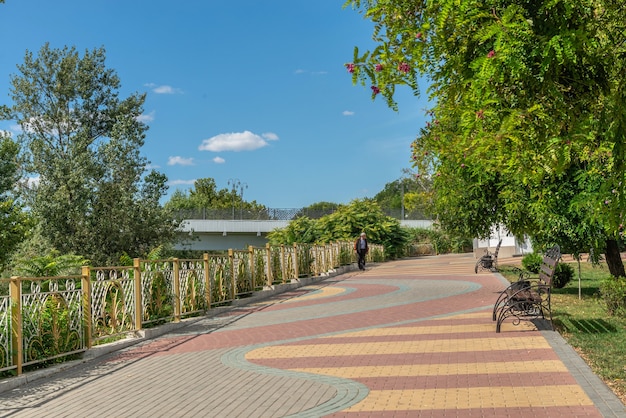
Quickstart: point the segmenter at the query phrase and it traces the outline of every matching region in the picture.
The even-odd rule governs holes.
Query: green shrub
[[[563,263],[559,263],[556,267],[552,280],[552,286],[559,289],[564,287],[572,280],[574,273],[574,268],[568,264]]]
[[[626,278],[621,277],[619,278],[615,278],[611,277],[604,280],[600,286],[600,293],[606,305],[609,314],[615,316],[626,316]]]
[[[524,269],[532,273],[538,273],[540,270],[542,262],[542,255],[538,253],[533,252],[525,255],[522,260],[522,265]]]

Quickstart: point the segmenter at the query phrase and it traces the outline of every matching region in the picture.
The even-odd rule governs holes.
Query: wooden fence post
[[[181,302],[180,279],[180,272],[179,259],[174,257],[173,261],[174,265],[173,266],[173,278],[174,282],[173,285],[175,302],[174,305],[174,322],[180,322],[181,318]]]
[[[299,279],[299,263],[298,250],[298,246],[295,242],[292,247],[294,248],[293,253],[294,273],[295,279]]]
[[[22,375],[23,355],[23,341],[22,318],[22,311],[21,282],[20,278],[15,276],[10,278],[10,287],[12,319],[12,340],[13,362],[16,366],[17,375]]]
[[[233,301],[236,297],[236,293],[237,285],[236,281],[237,279],[235,271],[234,260],[234,254],[232,249],[229,249],[228,252],[230,271],[232,288],[232,297]]]
[[[266,243],[266,257],[267,263],[266,267],[267,271],[267,286],[271,287],[273,283],[272,270],[272,265],[271,248],[269,243]]]
[[[92,331],[91,291],[90,270],[89,266],[82,266],[81,271],[81,278],[82,300],[83,313],[84,333],[83,337],[85,342],[86,348],[90,349],[92,346],[93,329]]]
[[[143,296],[142,289],[141,266],[140,259],[135,257],[133,261],[134,295],[135,317],[134,319],[135,323],[135,330],[138,331],[142,329],[143,309]]]
[[[207,303],[208,308],[211,309],[212,299],[212,290],[211,286],[212,282],[210,277],[209,260],[209,256],[206,252],[203,255],[203,266],[205,281],[205,299]]]

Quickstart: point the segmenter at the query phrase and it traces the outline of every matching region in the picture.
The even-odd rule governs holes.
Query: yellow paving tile
[[[325,287],[321,289],[311,289],[316,292],[305,295],[297,297],[284,302],[286,303],[293,302],[300,302],[304,300],[315,299],[334,296],[347,292],[347,289],[338,287]]]
[[[290,303],[300,302],[305,300],[322,298],[335,296],[344,293],[348,290],[344,288],[334,287],[325,287],[321,289],[317,288],[307,289],[314,293],[312,293],[301,296],[298,296],[287,300],[281,301],[281,304]],[[267,301],[262,301],[250,305],[253,306],[272,305],[276,304],[276,300],[269,300]],[[303,287],[299,289],[306,289],[306,287]]]
[[[590,406],[594,404],[580,387],[575,385],[554,385],[556,386],[507,387],[450,388],[446,389],[406,390],[372,390],[364,400],[345,410],[342,412],[364,412],[402,410],[437,410],[448,409],[452,410],[478,408],[492,408],[505,407],[509,408],[524,407],[584,406]]]
[[[315,357],[391,354],[424,353],[459,352],[505,350],[526,349],[524,350],[551,348],[544,337],[538,336],[526,336],[524,337],[496,338],[443,339],[419,341],[400,341],[370,342],[342,344],[318,344],[273,346],[265,347],[250,351],[246,356],[247,359],[278,358],[292,358]]]
[[[330,339],[353,337],[369,337],[415,335],[442,334],[464,333],[487,332],[495,332],[495,322],[493,323],[458,325],[428,326],[398,327],[369,329],[361,331],[351,332],[325,337],[323,338]],[[509,330],[521,330],[522,324],[515,326],[511,323],[504,323],[502,327],[503,332]],[[531,327],[524,327],[524,329],[537,329],[531,325]]]
[[[568,371],[564,364],[558,360],[503,362],[468,363],[446,364],[403,365],[342,367],[316,368],[298,368],[290,369],[294,371],[348,378],[393,377],[434,376],[444,376],[486,374],[525,373],[553,372],[558,373]]]

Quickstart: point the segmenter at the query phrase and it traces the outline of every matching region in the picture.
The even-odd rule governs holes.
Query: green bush
[[[542,258],[541,254],[533,252],[525,255],[522,260],[522,265],[524,269],[532,273],[539,273],[541,266],[542,262]]]
[[[606,305],[609,314],[615,316],[626,316],[626,278],[621,277],[619,278],[615,278],[611,277],[603,281],[600,286],[600,293]]]
[[[559,289],[564,287],[572,280],[574,273],[574,268],[568,264],[563,263],[559,263],[556,267],[552,281],[552,286]]]

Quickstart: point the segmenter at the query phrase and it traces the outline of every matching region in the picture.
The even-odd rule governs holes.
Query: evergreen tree
[[[27,51],[24,63],[18,66],[19,74],[11,77],[11,96],[13,101],[7,116],[17,121],[23,129],[16,139],[24,147],[27,171],[38,176],[39,181],[32,191],[29,203],[33,213],[42,224],[42,232],[62,254],[79,254],[98,264],[114,263],[124,253],[140,256],[153,247],[172,239],[177,226],[160,206],[159,201],[166,191],[166,177],[154,171],[146,175],[147,160],[140,153],[148,127],[140,119],[146,94],[134,94],[123,100],[119,98],[120,80],[114,71],[105,67],[105,52],[103,48],[86,51],[82,57],[74,48],[53,49],[46,43],[36,56]]]

